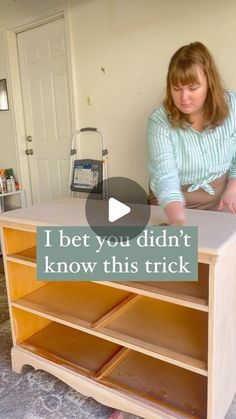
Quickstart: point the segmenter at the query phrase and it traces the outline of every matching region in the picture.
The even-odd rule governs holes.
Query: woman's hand
[[[169,224],[173,226],[181,226],[186,224],[186,221],[185,208],[183,203],[179,201],[172,201],[165,206],[164,210],[166,215],[168,219]]]
[[[226,190],[221,199],[218,208],[218,210],[221,211],[225,208],[230,212],[232,213],[236,213],[236,192],[227,192],[227,190]]]
[[[223,210],[225,207],[229,212],[234,213],[236,213],[236,179],[230,178],[232,179],[229,179],[227,186],[224,193],[223,194],[218,207],[218,210]]]

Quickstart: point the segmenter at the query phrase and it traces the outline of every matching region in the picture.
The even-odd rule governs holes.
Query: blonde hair
[[[215,127],[221,124],[225,120],[229,113],[228,106],[225,99],[225,91],[219,74],[214,61],[208,49],[201,42],[194,42],[180,48],[171,58],[168,70],[167,79],[166,97],[163,103],[166,110],[169,116],[170,122],[172,126],[186,128],[187,124],[191,124],[190,116],[182,113],[174,104],[171,93],[171,86],[188,85],[198,82],[198,78],[196,65],[200,67],[204,73],[207,79],[208,89],[207,95],[204,106],[204,117],[205,127]]]

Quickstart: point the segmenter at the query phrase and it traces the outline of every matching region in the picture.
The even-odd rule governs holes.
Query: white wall
[[[236,39],[235,34],[236,0],[69,0],[73,48],[75,83],[75,95],[78,112],[78,128],[88,125],[100,128],[107,134],[109,154],[109,176],[126,176],[135,180],[146,188],[148,179],[145,132],[148,115],[160,102],[163,96],[167,66],[171,56],[181,45],[194,41],[200,41],[206,44],[214,55],[227,89],[236,90],[235,68],[236,64]],[[40,16],[47,14],[46,7],[60,8],[61,0],[18,0],[11,3],[11,11],[4,14],[4,7],[0,6],[1,20],[5,16],[4,22],[16,22],[18,17],[27,21],[33,20]],[[0,140],[1,147],[0,166],[14,166],[16,159],[14,152],[14,138],[12,127],[11,112],[0,113],[0,125],[1,129]],[[4,60],[0,64],[0,79],[6,76],[6,70]],[[5,52],[0,36],[0,56],[4,57]],[[88,106],[88,97],[91,97],[92,104]]]

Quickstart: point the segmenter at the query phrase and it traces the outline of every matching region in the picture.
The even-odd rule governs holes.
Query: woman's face
[[[175,105],[182,113],[187,114],[193,117],[193,118],[203,114],[203,110],[207,94],[208,88],[207,78],[202,70],[199,66],[196,66],[198,81],[192,84],[176,86],[172,85],[171,88],[171,93],[173,101]]]

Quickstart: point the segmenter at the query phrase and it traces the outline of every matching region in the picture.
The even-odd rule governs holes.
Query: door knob
[[[28,135],[30,136],[27,136],[26,138],[28,142],[32,142],[33,139],[32,136]]]
[[[26,155],[33,155],[34,153],[33,149],[29,149],[25,150]]]

